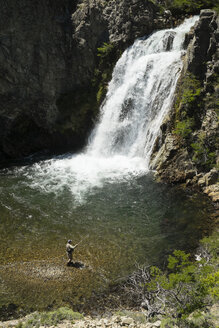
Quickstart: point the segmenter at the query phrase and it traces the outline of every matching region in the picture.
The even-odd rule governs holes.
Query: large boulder
[[[206,62],[212,59],[212,55],[216,52],[216,43],[217,45],[215,30],[217,27],[215,20],[215,12],[212,10],[205,10],[201,10],[200,19],[197,23],[194,30],[194,36],[188,48],[187,55],[187,60],[188,70],[195,75],[203,78],[206,70],[205,66]]]

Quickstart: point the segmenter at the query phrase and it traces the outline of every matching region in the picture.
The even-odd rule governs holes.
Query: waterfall
[[[172,29],[156,32],[147,39],[141,39],[136,41],[133,46],[126,50],[117,63],[113,73],[112,79],[109,85],[106,98],[101,108],[101,117],[99,123],[94,131],[86,153],[97,156],[111,157],[117,155],[127,156],[128,158],[139,157],[144,158],[146,166],[148,169],[151,152],[161,124],[164,117],[171,106],[177,80],[179,76],[182,66],[182,46],[185,34],[191,27],[197,19],[197,16],[187,20],[179,27]]]
[[[160,126],[164,117],[171,107],[177,80],[182,68],[182,56],[184,52],[182,48],[185,35],[195,23],[198,17],[188,19],[180,26],[174,29],[169,29],[156,32],[147,38],[138,39],[133,45],[126,50],[116,64],[106,97],[101,107],[99,121],[93,131],[86,149],[81,154],[65,156],[35,164],[30,168],[26,174],[31,180],[32,186],[48,192],[55,192],[68,188],[78,200],[83,199],[85,193],[98,186],[102,186],[104,182],[121,181],[126,181],[134,176],[144,175],[149,169],[149,162],[154,143],[159,133]]]

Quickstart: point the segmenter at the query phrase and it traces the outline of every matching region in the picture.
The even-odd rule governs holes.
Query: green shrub
[[[206,321],[206,314],[203,312],[199,310],[196,310],[188,317],[184,320],[187,322],[188,327],[195,328],[200,328],[198,327],[206,328],[204,327],[209,328],[209,326]]]
[[[193,87],[192,89],[188,88],[185,89],[182,96],[182,103],[184,104],[188,104],[194,102],[198,96],[199,96],[201,92],[201,88],[199,87],[197,87],[197,89],[193,83]],[[194,83],[194,79],[193,82]]]
[[[175,128],[174,133],[184,139],[185,139],[191,136],[193,125],[194,127],[194,123],[193,119],[189,118],[186,118],[188,119],[176,123],[176,127]]]
[[[102,46],[102,47],[97,48],[98,54],[96,55],[102,58],[107,57],[108,57],[112,51],[113,51],[114,47],[112,44],[104,42]]]
[[[75,312],[70,309],[66,307],[62,307],[57,310],[46,312],[39,313],[37,312],[31,315],[26,322],[24,322],[21,326],[16,328],[28,328],[44,326],[49,326],[56,325],[64,320],[74,321],[75,320],[79,320],[83,318],[83,315],[77,312]]]
[[[97,103],[100,104],[104,98],[106,93],[106,89],[105,89],[104,85],[101,84],[97,93],[96,99],[97,97]]]
[[[185,131],[185,137],[191,133],[190,128],[195,124],[200,121],[200,117],[201,113],[200,109],[201,91],[202,90],[201,86],[201,82],[191,73],[187,73],[186,75],[182,77],[181,81],[180,81],[176,91],[177,96],[175,102],[176,121],[176,125],[178,124],[177,130],[182,137],[184,137],[184,129]],[[179,124],[178,122],[183,122]],[[189,128],[189,131],[186,130]]]
[[[191,144],[191,148],[193,149],[193,156],[192,158],[195,163],[201,166],[206,169],[210,169],[216,165],[216,152],[210,151],[207,145],[207,141],[203,135],[204,134],[199,134],[198,140],[194,143]]]
[[[203,259],[199,262],[194,262],[190,260],[190,254],[187,254],[183,251],[175,250],[173,254],[168,257],[168,270],[165,274],[159,269],[155,267],[152,267],[150,273],[152,278],[150,282],[146,283],[146,286],[149,291],[156,294],[159,290],[160,294],[159,297],[165,299],[165,303],[170,305],[179,314],[189,314],[197,309],[201,308],[209,303],[209,297],[213,300],[219,300],[219,271],[213,266]]]
[[[110,79],[111,81],[113,68],[116,62],[121,54],[116,47],[112,44],[104,42],[102,46],[102,47],[97,48],[97,53],[98,61],[96,69],[95,68],[92,81],[92,85],[96,92],[96,100],[98,105],[100,105],[104,99],[107,92],[108,81],[109,83]]]
[[[218,10],[219,5],[217,3],[215,6],[215,1],[211,0],[168,0],[167,3],[167,7],[175,14],[189,13],[190,14],[197,14],[199,13],[201,9],[205,9],[212,8],[216,10]]]
[[[183,78],[181,85],[180,91],[179,96],[180,94],[180,102],[185,105],[186,104],[190,104],[197,100],[197,99],[200,95],[201,91],[201,83],[193,74],[189,73],[187,73]]]
[[[161,328],[171,328],[175,326],[177,322],[177,320],[172,318],[168,318],[170,317],[163,319],[161,323]]]
[[[219,242],[218,233],[216,230],[210,237],[206,237],[201,240],[201,245],[206,249],[209,254],[211,254],[211,262],[216,262],[217,264],[219,260],[218,260]]]

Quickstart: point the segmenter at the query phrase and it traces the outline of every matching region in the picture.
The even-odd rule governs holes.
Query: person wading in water
[[[73,265],[73,260],[72,262],[73,257],[72,254],[77,246],[79,245],[79,243],[73,246],[71,243],[72,243],[72,240],[68,240],[67,244],[66,245],[66,249],[68,260],[67,265],[69,266]]]

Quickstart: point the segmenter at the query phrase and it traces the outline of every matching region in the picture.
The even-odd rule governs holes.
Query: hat
[[[72,241],[73,240],[68,240],[68,243],[71,243]]]

